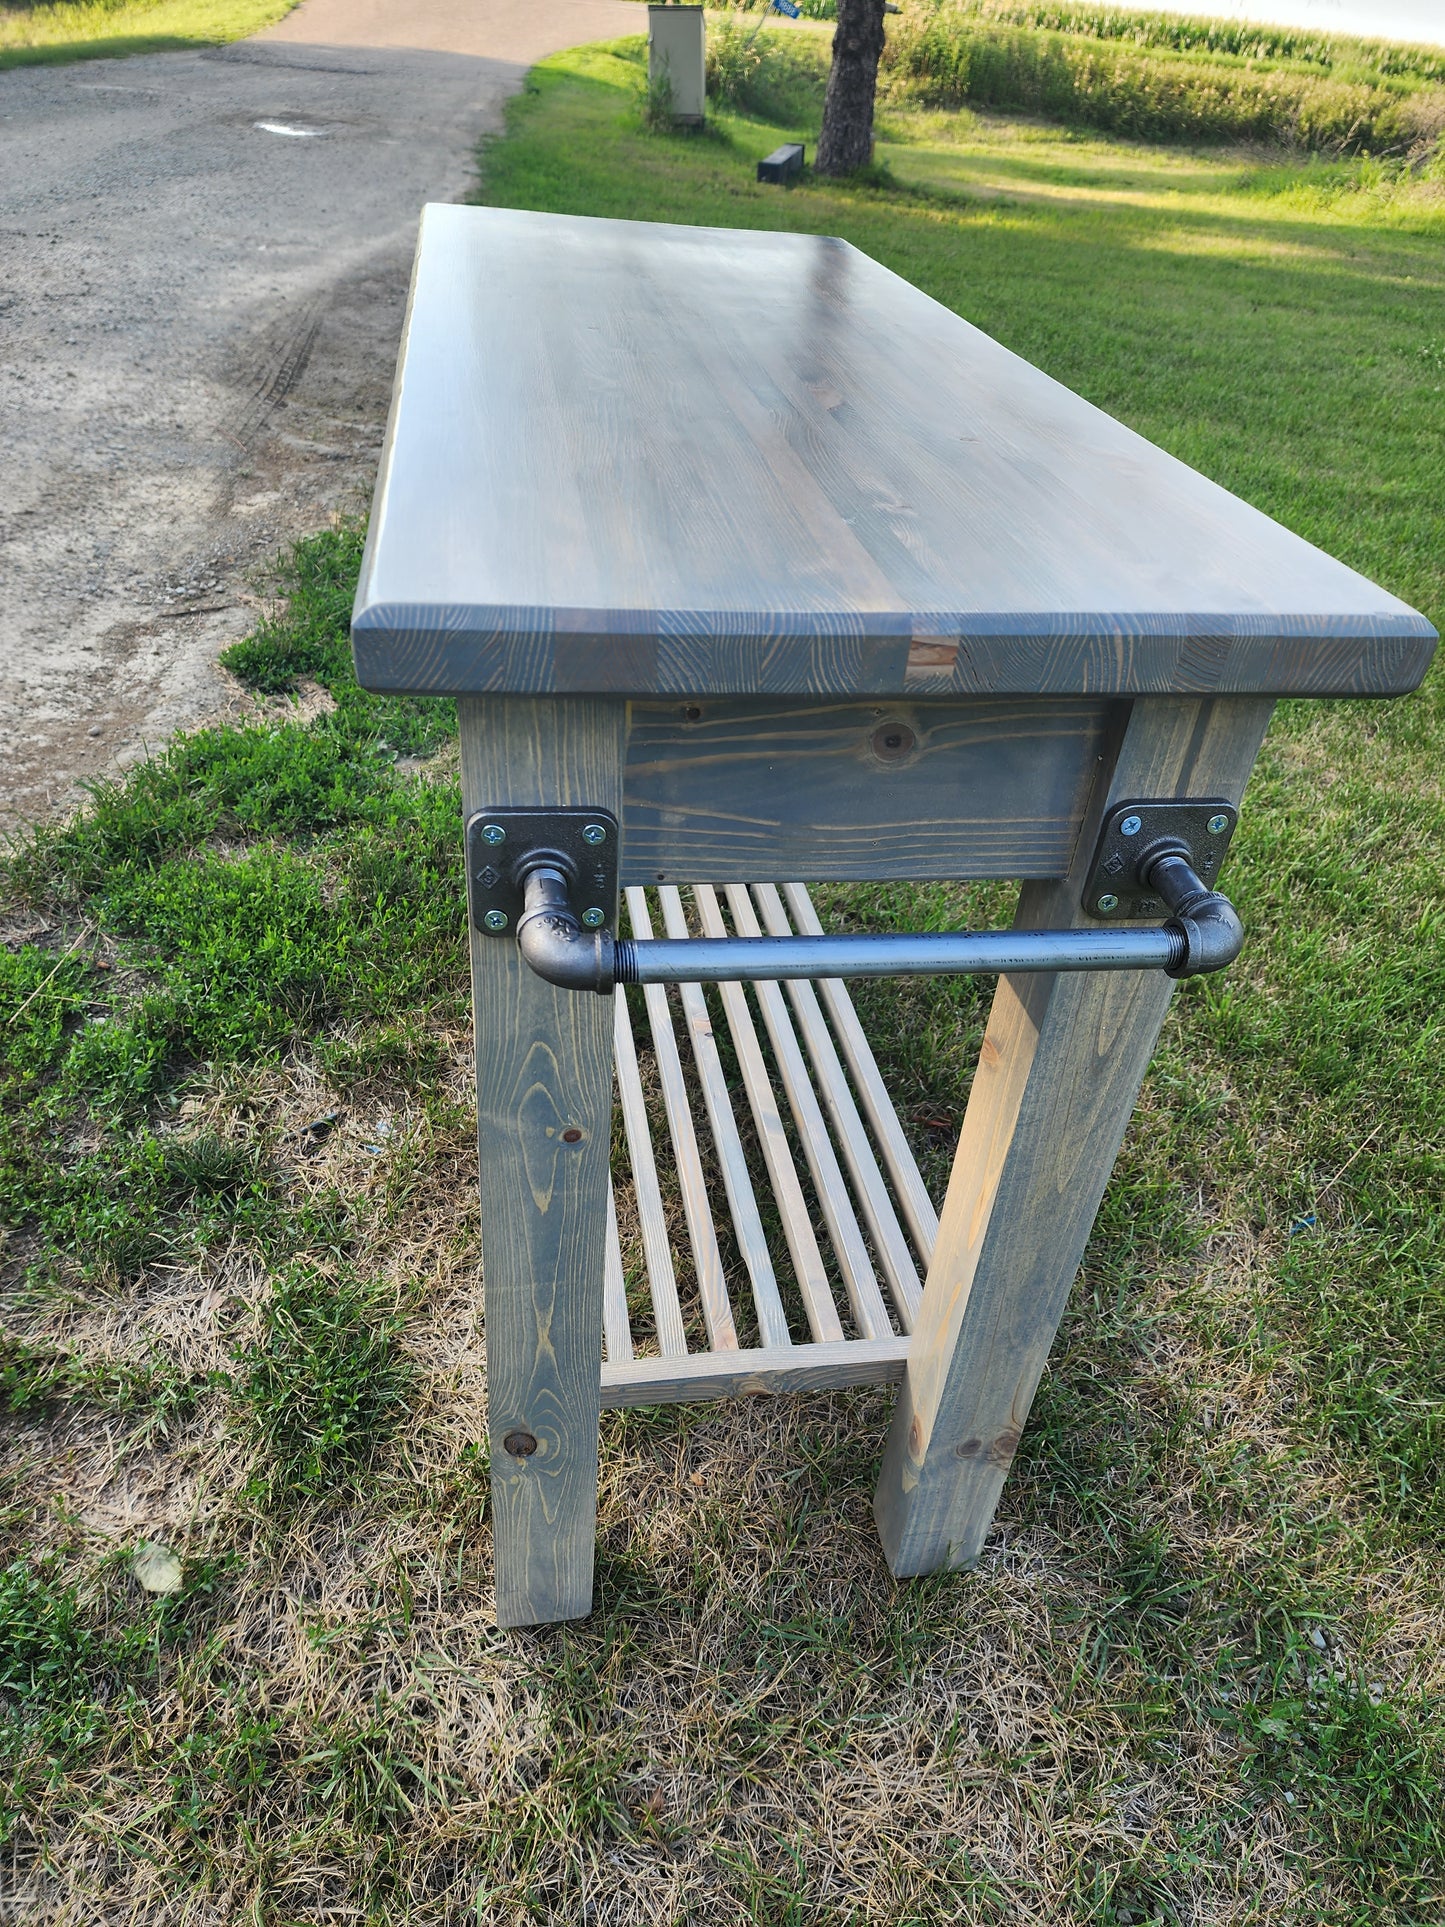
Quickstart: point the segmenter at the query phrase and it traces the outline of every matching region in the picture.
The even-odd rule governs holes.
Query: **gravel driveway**
[[[222,711],[230,698],[215,655],[255,620],[250,581],[282,541],[366,500],[383,430],[418,212],[423,201],[464,196],[477,136],[499,124],[502,103],[537,57],[561,47],[642,29],[640,10],[622,0],[309,0],[271,31],[224,48],[0,73],[0,768],[0,828],[72,809],[84,780],[119,768],[179,726]]]

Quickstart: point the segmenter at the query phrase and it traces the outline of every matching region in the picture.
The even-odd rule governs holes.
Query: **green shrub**
[[[726,20],[709,28],[706,44],[706,89],[709,96],[734,105],[745,105],[750,87],[762,63],[764,50],[753,25],[744,26],[739,20]]]
[[[1358,65],[1324,66],[1213,50],[1179,51],[1170,45],[1008,24],[994,11],[946,0],[940,5],[916,5],[890,26],[881,69],[890,94],[932,107],[971,105],[1023,111],[1145,139],[1258,141],[1329,152],[1424,152],[1433,145],[1445,123],[1445,90]],[[1005,15],[1037,14],[1065,23],[1094,18],[1091,9],[1013,7]]]
[[[820,119],[828,71],[828,45],[816,35],[755,31],[756,21],[729,20],[709,29],[707,56],[707,87],[712,97],[780,127],[807,127]]]
[[[961,0],[964,8],[982,20],[1183,52],[1205,52],[1259,60],[1309,62],[1331,71],[1347,65],[1382,75],[1401,75],[1445,84],[1445,53],[1424,47],[1338,35],[1311,28],[1268,26],[1252,21],[1125,10],[1087,0],[1048,5],[1046,0]]]
[[[676,117],[671,79],[668,72],[664,71],[655,76],[649,75],[642,86],[639,105],[640,118],[644,127],[652,133],[668,133],[676,130]]]
[[[803,17],[814,20],[832,20],[836,18],[836,0],[799,0]],[[766,11],[771,8],[771,0],[733,0],[734,10],[739,12]],[[709,36],[716,30],[710,25]]]
[[[46,11],[53,5],[54,0],[4,0],[6,7],[22,14],[33,14],[37,12]],[[133,0],[87,0],[88,6],[95,12],[104,14],[118,11],[124,7],[131,4]]]

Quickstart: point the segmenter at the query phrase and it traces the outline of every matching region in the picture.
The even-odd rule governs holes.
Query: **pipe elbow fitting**
[[[1172,913],[1164,927],[1181,939],[1181,953],[1165,967],[1168,975],[1177,979],[1220,971],[1236,961],[1242,950],[1246,932],[1229,898],[1204,886],[1183,854],[1167,849],[1149,864],[1146,879],[1150,887],[1158,891]]]
[[[1180,933],[1184,942],[1184,957],[1178,965],[1169,969],[1168,974],[1180,978],[1220,971],[1233,963],[1242,951],[1245,934],[1243,926],[1231,902],[1219,893],[1209,893],[1186,913],[1171,918],[1167,927]]]
[[[615,940],[609,931],[585,931],[569,907],[566,882],[560,871],[549,866],[539,866],[527,875],[524,886],[524,910],[517,923],[516,942],[523,959],[536,974],[557,987],[609,995],[615,987]]]

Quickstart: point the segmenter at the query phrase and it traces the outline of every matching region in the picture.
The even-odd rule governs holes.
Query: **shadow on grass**
[[[59,41],[34,46],[0,47],[0,70],[24,66],[65,64],[78,61],[118,58],[147,53],[188,51],[218,45],[215,37],[171,34],[121,34],[112,36]]]

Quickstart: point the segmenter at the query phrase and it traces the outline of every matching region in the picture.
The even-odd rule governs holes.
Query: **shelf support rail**
[[[1082,899],[1096,927],[1061,930],[636,939],[614,935],[618,892],[618,825],[604,810],[482,811],[468,825],[468,869],[474,922],[498,938],[511,932],[530,969],[555,986],[610,995],[618,984],[648,985],[820,980],[954,974],[982,975],[1159,969],[1176,979],[1222,970],[1239,957],[1244,929],[1230,900],[1213,887],[1237,819],[1232,806],[1218,799],[1120,803],[1105,819]],[[1153,928],[1119,927],[1119,919],[1164,913],[1166,921]]]

